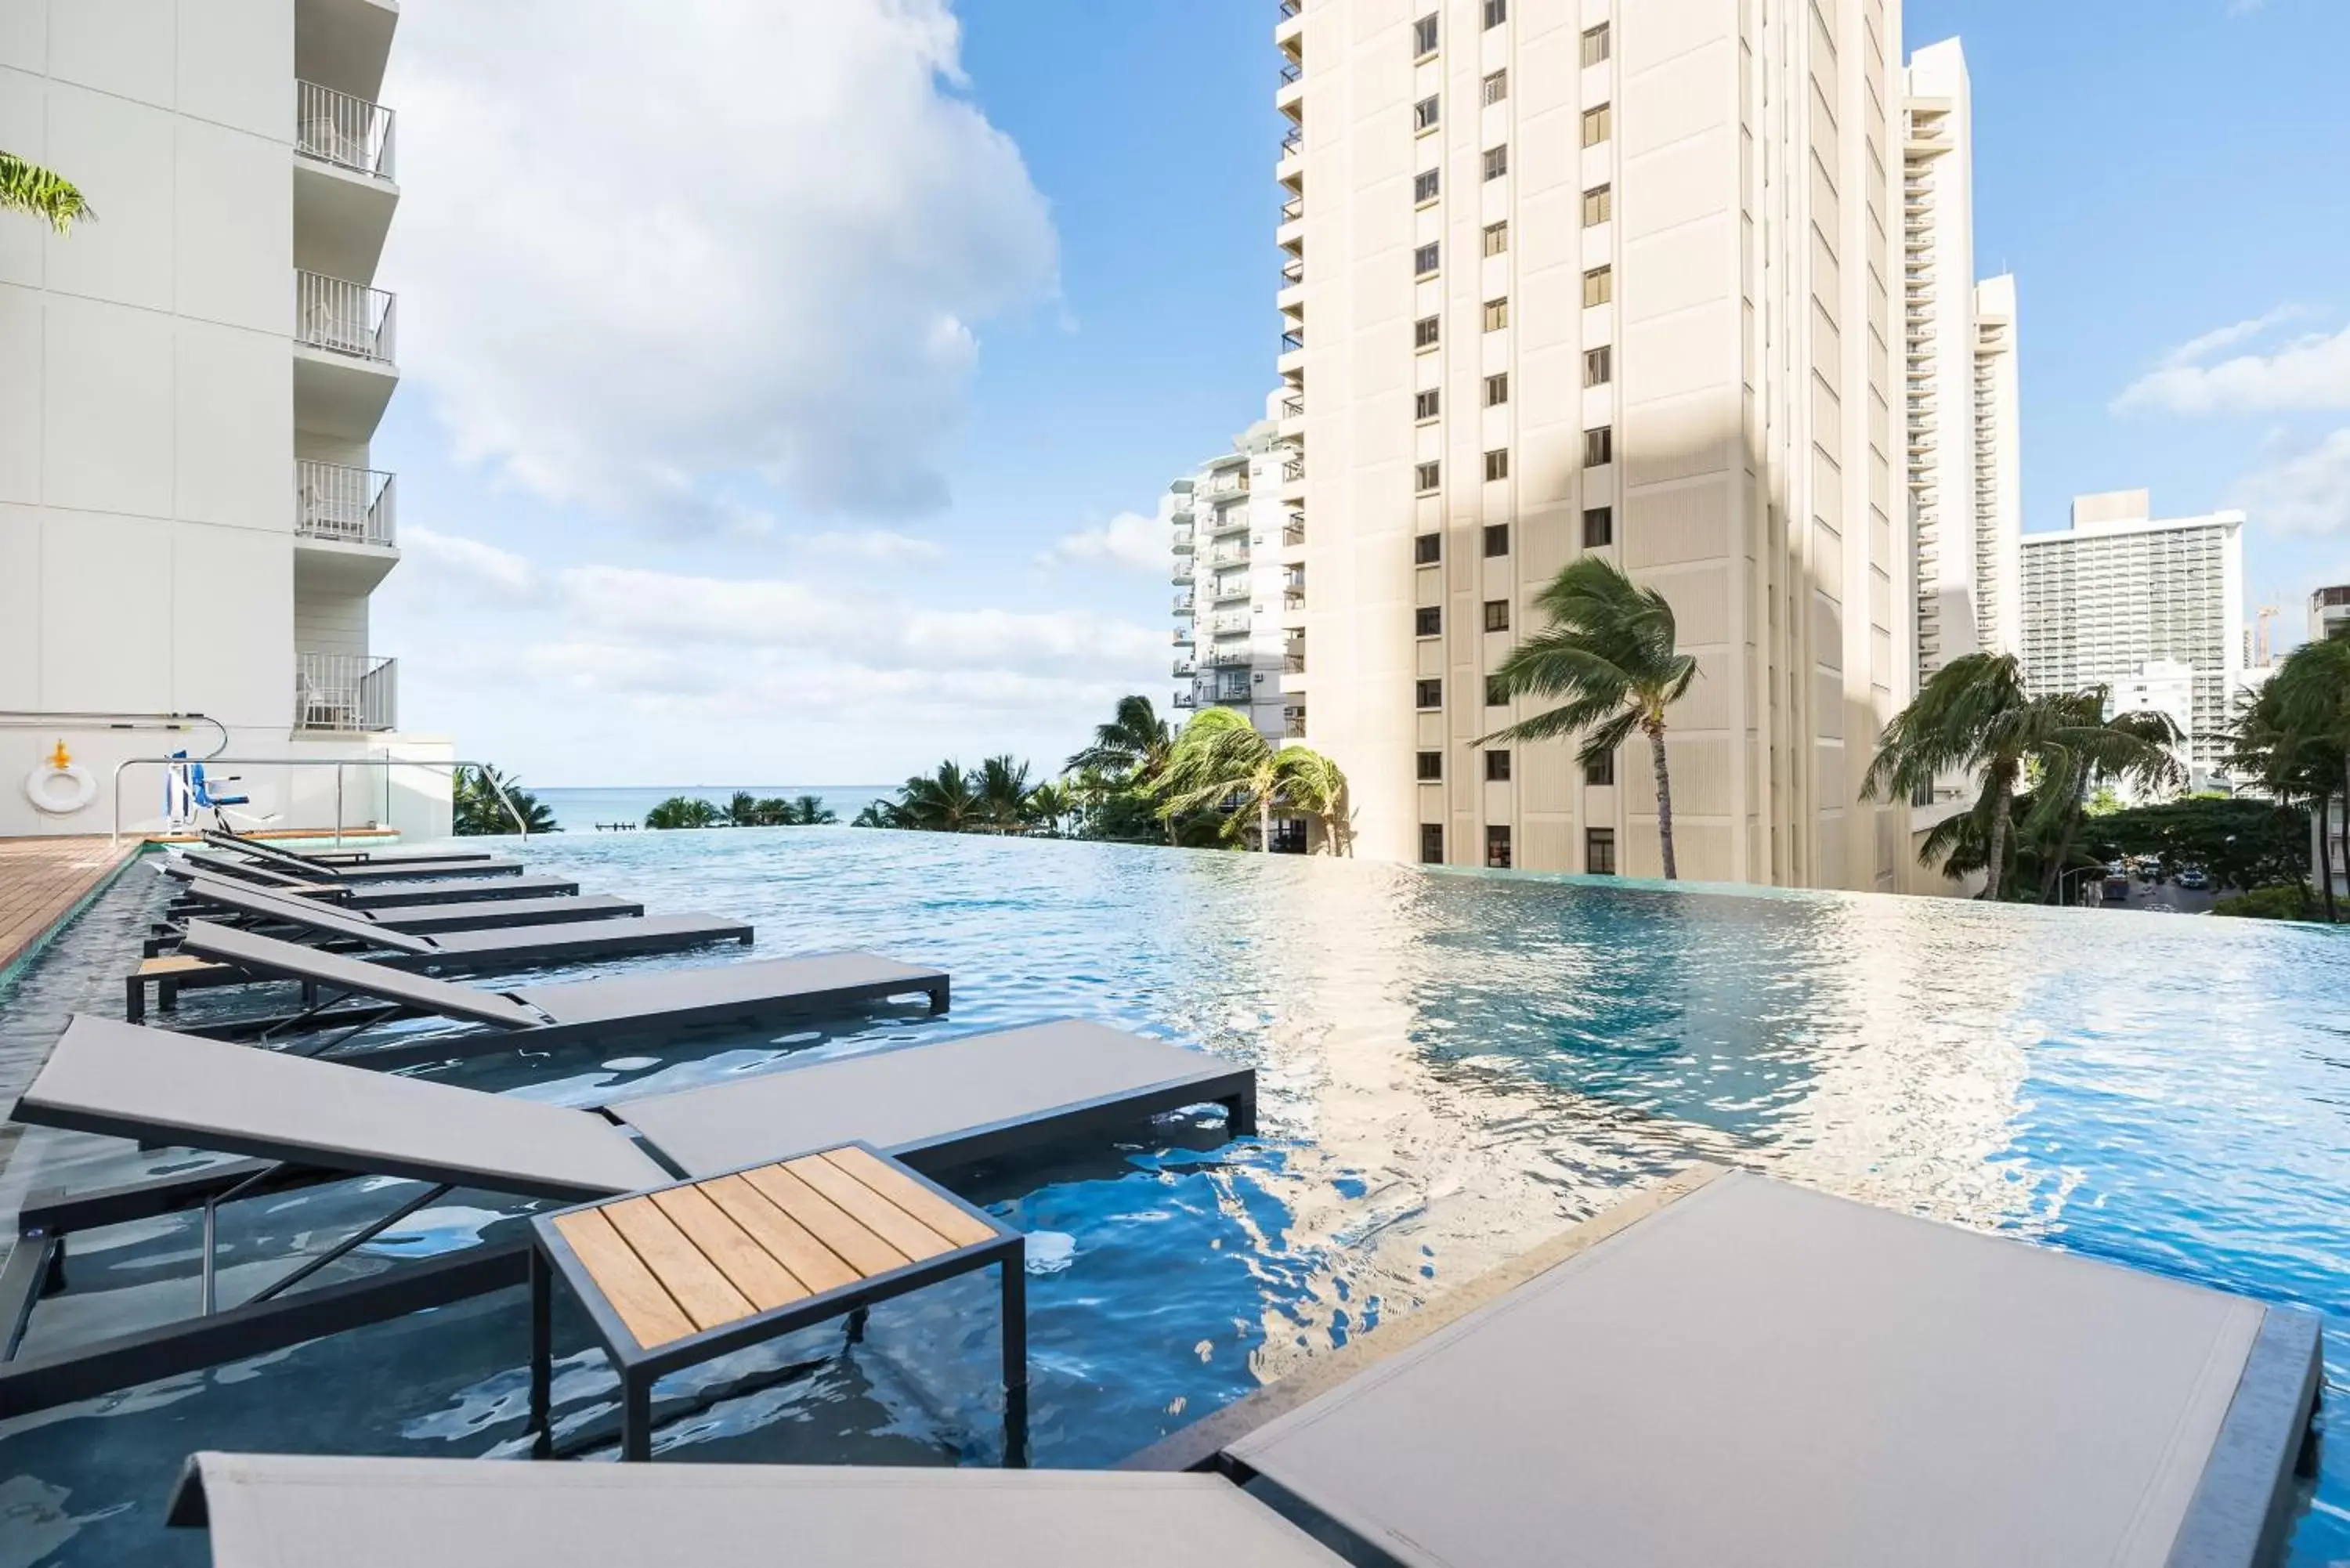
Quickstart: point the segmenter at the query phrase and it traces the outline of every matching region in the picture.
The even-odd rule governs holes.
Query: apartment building
[[[2309,598],[2307,629],[2308,639],[2316,642],[2337,637],[2350,637],[2350,586],[2333,586],[2314,589]]]
[[[2014,278],[2007,275],[1977,282],[1973,259],[1972,119],[1970,79],[1960,43],[1955,37],[1917,50],[1905,71],[1903,176],[1903,276],[1908,488],[1915,549],[1917,676],[1921,681],[1951,659],[1980,651],[2016,653],[2021,640],[2021,456]]]
[[[2189,758],[2199,783],[2224,779],[2225,732],[2243,676],[2242,513],[2232,511],[2174,520],[2153,520],[2147,491],[2135,490],[2074,498],[2068,531],[2023,535],[2024,660],[2029,688],[2034,695],[2077,691],[2094,685],[2140,691],[2184,678],[2189,689]]]
[[[1211,460],[1171,485],[1159,508],[1171,537],[1176,690],[1172,702],[1180,714],[1207,706],[1227,706],[1243,713],[1261,732],[1276,740],[1303,733],[1303,720],[1281,691],[1287,639],[1281,618],[1284,600],[1300,591],[1280,553],[1284,514],[1276,497],[1283,467],[1295,454],[1274,448],[1273,421],[1266,420],[1235,440],[1233,452]]]
[[[0,14],[0,146],[56,169],[80,186],[99,217],[60,237],[24,218],[0,218],[0,834],[104,831],[116,817],[116,764],[179,749],[269,764],[219,763],[252,798],[249,817],[307,826],[380,822],[425,834],[447,829],[446,774],[389,763],[448,757],[448,742],[400,732],[396,662],[371,646],[369,597],[398,562],[394,476],[376,469],[369,442],[399,379],[395,300],[374,275],[398,202],[393,113],[377,101],[399,10],[389,0],[20,1]],[[60,742],[99,789],[84,805],[69,787],[35,806],[15,783]],[[160,768],[138,763],[121,774],[123,826],[156,826],[165,794]]]
[[[1277,106],[1290,130],[1279,153],[1282,345],[1276,437],[1303,602],[1283,613],[1302,657],[1281,677],[1311,742],[1347,770],[1367,857],[1654,876],[1661,865],[1646,744],[1586,771],[1565,742],[1507,748],[1474,742],[1538,708],[1504,701],[1490,677],[1514,640],[1535,628],[1534,593],[1579,554],[1597,553],[1668,597],[1701,677],[1670,716],[1676,843],[1683,877],[1885,889],[1910,883],[1907,805],[1862,802],[1858,785],[1883,724],[1912,690],[1912,560],[1895,376],[1903,89],[1898,0],[1788,8],[1742,0],[1279,0]]]

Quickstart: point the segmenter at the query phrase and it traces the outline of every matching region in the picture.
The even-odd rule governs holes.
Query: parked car
[[[2207,890],[2210,885],[2208,875],[2199,867],[2189,867],[2181,869],[2176,878],[2177,884],[2181,889],[2196,891]]]
[[[2126,875],[2114,875],[2106,877],[2103,886],[2103,897],[2106,902],[2126,902],[2129,896],[2131,882]]]

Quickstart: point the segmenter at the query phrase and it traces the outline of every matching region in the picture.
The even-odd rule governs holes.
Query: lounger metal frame
[[[531,1244],[527,1240],[485,1244],[422,1262],[399,1264],[378,1275],[285,1294],[288,1287],[371,1239],[400,1214],[372,1223],[235,1307],[220,1308],[208,1293],[199,1315],[26,1359],[16,1355],[36,1302],[64,1287],[68,1238],[76,1231],[193,1210],[204,1212],[207,1281],[215,1214],[221,1204],[356,1177],[404,1174],[445,1191],[436,1174],[325,1168],[307,1157],[276,1158],[263,1146],[260,1156],[158,1179],[78,1192],[37,1191],[20,1209],[17,1244],[0,1273],[0,1419],[287,1347],[318,1337],[529,1282]],[[1203,1055],[1200,1072],[1162,1081],[1149,1093],[1073,1102],[879,1151],[931,1178],[1036,1141],[1147,1119],[1194,1105],[1221,1104],[1233,1138],[1254,1135],[1257,1102],[1254,1070]],[[470,1182],[463,1185],[574,1202],[612,1196],[609,1190]],[[143,1128],[91,1118],[48,1117],[47,1124],[136,1139]],[[588,1111],[625,1126],[625,1102]],[[650,1142],[646,1152],[676,1170]],[[919,1040],[885,1050],[921,1049]]]

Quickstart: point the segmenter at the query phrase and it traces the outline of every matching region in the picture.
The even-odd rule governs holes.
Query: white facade
[[[2194,693],[2196,670],[2191,665],[2174,659],[2160,659],[2143,664],[2137,672],[2112,683],[2103,712],[2107,720],[2123,713],[2158,712],[2168,718],[2185,738],[2172,751],[2181,769],[2192,771],[2194,763],[2191,738],[2195,732]],[[2126,796],[2135,793],[2126,783],[2122,791]]]
[[[1274,496],[1286,453],[1274,450],[1271,422],[1260,422],[1234,441],[1234,452],[1211,460],[1172,485],[1160,508],[1172,531],[1175,634],[1175,707],[1183,713],[1207,706],[1229,706],[1247,716],[1258,731],[1277,741],[1301,727],[1286,712],[1280,681],[1285,656],[1280,615],[1285,570],[1280,558],[1281,509]]]
[[[1283,60],[1275,103],[1295,128],[1282,151],[1281,438],[1299,462],[1280,493],[1303,538],[1302,668],[1284,680],[1305,711],[1307,740],[1346,769],[1357,807],[1357,853],[1375,857],[1655,876],[1661,863],[1645,742],[1588,776],[1566,742],[1487,749],[1471,741],[1538,709],[1488,703],[1488,674],[1538,618],[1534,595],[1581,553],[1599,553],[1669,598],[1702,676],[1669,717],[1678,857],[1683,877],[1866,888],[1908,885],[1907,805],[1861,803],[1857,788],[1882,725],[1911,691],[1911,557],[1895,375],[1901,95],[1898,0],[1788,10],[1742,0],[1306,0],[1274,28]]]
[[[104,831],[115,817],[114,763],[177,749],[269,759],[448,756],[447,743],[397,733],[396,667],[369,646],[368,597],[397,560],[391,476],[372,471],[368,446],[397,379],[392,296],[373,287],[375,265],[397,202],[391,116],[375,104],[398,9],[380,0],[8,0],[0,8],[0,145],[72,179],[99,214],[63,237],[22,216],[0,217],[0,834]],[[370,764],[343,770],[344,821],[446,831],[446,776]],[[226,765],[254,799],[250,817],[307,826],[330,822],[336,770]],[[58,815],[34,811],[17,783],[60,741],[104,787],[88,807]],[[157,826],[164,783],[156,768],[123,775],[122,825]],[[154,714],[203,714],[212,721],[176,732],[152,726]]]
[[[1973,269],[1971,83],[1960,41],[1953,38],[1916,50],[1905,74],[1903,182],[1906,416],[1909,503],[1916,535],[1916,671],[1920,681],[1952,659],[1978,652],[2017,652],[2021,642],[2021,451],[2014,280],[2007,275],[1977,283]]]
[[[2023,535],[2024,665],[2033,695],[2074,691],[2099,684],[2118,689],[2159,664],[2180,664],[2192,670],[2189,754],[2199,779],[2224,777],[2225,733],[2243,677],[2241,512],[2172,520],[2151,520],[2147,492],[2140,490],[2075,498],[2071,530]]]
[[[2350,636],[2350,586],[2320,587],[2312,593],[2309,600],[2307,631],[2308,640],[2319,641],[2336,637]]]

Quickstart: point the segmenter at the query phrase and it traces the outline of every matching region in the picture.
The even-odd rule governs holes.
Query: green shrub
[[[2210,912],[2217,916],[2286,919],[2314,919],[2322,918],[2316,900],[2305,885],[2293,884],[2262,888],[2214,902]]]

